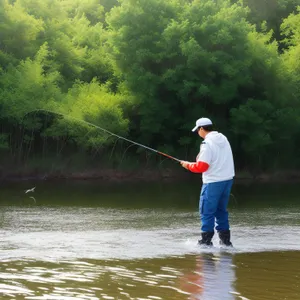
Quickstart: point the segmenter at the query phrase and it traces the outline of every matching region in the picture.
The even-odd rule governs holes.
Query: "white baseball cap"
[[[201,118],[196,121],[196,125],[192,130],[194,133],[197,129],[197,128],[205,126],[212,125],[212,121],[208,118]]]

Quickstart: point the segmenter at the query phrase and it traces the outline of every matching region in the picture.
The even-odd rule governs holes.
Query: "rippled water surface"
[[[202,299],[206,300],[247,299],[300,299],[300,202],[298,185],[235,185],[229,209],[234,249],[226,251],[219,248],[217,234],[213,240],[215,247],[209,250],[200,249],[197,245],[200,231],[198,211],[198,197],[200,185],[188,184],[173,184],[105,185],[97,183],[66,183],[32,183],[12,184],[1,187],[0,206],[0,299]],[[37,185],[35,193],[25,194],[24,189]]]

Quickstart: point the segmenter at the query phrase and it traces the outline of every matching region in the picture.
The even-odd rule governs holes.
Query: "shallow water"
[[[65,183],[26,183],[3,186],[0,201],[0,299],[202,299],[206,300],[241,299],[300,299],[300,204],[297,185],[272,186],[264,185],[235,185],[229,209],[234,249],[226,251],[219,248],[217,235],[213,240],[215,247],[210,250],[202,250],[197,245],[200,229],[197,205],[200,185],[178,184],[101,185],[96,182],[88,182]],[[37,185],[36,192],[24,195],[24,189]],[[30,196],[35,196],[36,202]]]

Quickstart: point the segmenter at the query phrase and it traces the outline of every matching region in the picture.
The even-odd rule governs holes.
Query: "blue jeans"
[[[229,230],[229,226],[228,215],[227,207],[228,203],[233,182],[233,180],[224,181],[205,184],[204,183],[201,190],[199,207],[200,213],[200,217],[202,225],[201,228],[202,232],[214,232],[215,220],[217,225],[216,228],[217,231]]]

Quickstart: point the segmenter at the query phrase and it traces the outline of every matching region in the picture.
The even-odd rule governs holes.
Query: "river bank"
[[[32,169],[24,168],[16,170],[0,170],[0,182],[13,181],[44,180],[93,180],[122,182],[121,181],[137,182],[141,181],[145,182],[166,181],[183,181],[197,178],[201,179],[201,174],[193,174],[179,167],[180,168],[145,168],[129,170],[124,170],[117,168],[106,168],[102,169],[96,168],[90,168],[78,170],[55,170],[41,171],[37,169]],[[300,170],[291,170],[268,172],[250,172],[246,170],[237,170],[235,180],[244,181],[283,182],[300,181]]]

